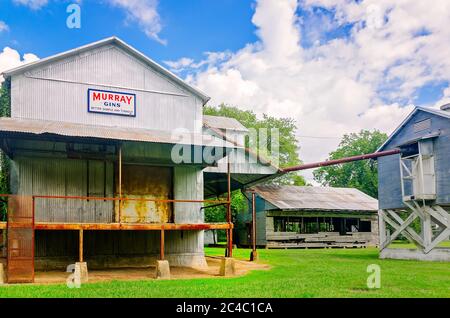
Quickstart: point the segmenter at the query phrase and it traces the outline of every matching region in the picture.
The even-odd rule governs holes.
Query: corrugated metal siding
[[[249,130],[244,126],[237,120],[233,118],[218,116],[204,115],[203,118],[203,122],[206,127],[218,128],[220,129],[229,130],[233,130],[237,131],[246,132]]]
[[[74,122],[78,123],[109,126],[117,126],[137,128],[148,128],[158,130],[171,130],[175,128],[185,128],[193,132],[201,132],[201,118],[199,114],[202,103],[199,98],[185,91],[164,77],[126,53],[121,49],[112,46],[107,48],[103,48],[61,61],[36,70],[26,76],[54,79],[50,81],[26,77],[25,75],[16,75],[12,77],[12,117]],[[137,105],[136,118],[91,113],[87,112],[87,88],[135,93]],[[184,95],[180,96],[141,91],[142,90],[152,90]],[[107,86],[62,82],[56,80],[103,84]]]
[[[358,211],[367,211],[375,213],[378,209],[378,204],[377,200],[354,188],[343,188],[296,186],[286,186],[265,185],[253,187],[263,200],[267,201],[278,209],[283,210],[310,210],[333,211],[341,211],[345,212]],[[260,211],[263,209],[257,209]]]
[[[400,155],[394,155],[378,158],[378,165],[379,181],[378,185],[379,207],[381,209],[385,209],[402,208],[403,206],[401,187],[401,178],[399,164],[400,166],[399,159]]]
[[[441,204],[450,204],[450,136],[450,120],[445,118],[441,118],[438,122],[441,130],[441,134],[435,141],[434,147],[435,151],[435,158],[436,180],[436,188],[437,198],[436,203]]]
[[[231,164],[231,170],[233,174],[253,174],[257,178],[261,177],[260,175],[268,174],[269,175],[276,173],[277,169],[273,166],[268,165],[264,165],[257,161],[255,157],[246,153],[244,149],[234,149],[227,158],[224,158],[218,161],[218,165],[214,167],[207,167],[204,172],[219,173],[227,173],[227,161],[229,157]]]
[[[174,167],[174,199],[183,200],[189,199],[196,200],[203,200],[203,174],[200,168],[196,167]],[[200,209],[202,205],[201,203],[174,203],[174,223],[203,223],[204,219],[204,212]]]
[[[14,159],[14,165],[18,178],[16,193],[38,195],[93,196],[105,193],[107,197],[113,196],[113,164],[108,162],[66,159],[33,158],[24,157]],[[113,222],[113,202],[58,199],[48,199],[36,198],[35,207],[35,221],[60,222]],[[87,172],[89,164],[89,193],[87,182]],[[106,165],[106,176],[104,175],[105,163]],[[106,188],[103,186],[106,179]]]

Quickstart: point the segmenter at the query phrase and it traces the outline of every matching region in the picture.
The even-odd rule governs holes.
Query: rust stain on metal
[[[8,283],[25,283],[34,281],[34,199],[30,196],[15,196],[13,195],[8,198],[8,215],[7,226],[8,230],[7,243],[7,271]]]
[[[111,230],[162,230],[160,229],[169,230],[206,230],[215,229],[226,230],[234,227],[232,223],[213,223],[193,224],[155,223],[148,223],[144,224],[140,223],[68,223],[43,222],[35,222],[35,230]]]
[[[121,221],[127,223],[164,223],[171,222],[173,211],[171,202],[157,200],[168,200],[172,199],[172,169],[167,167],[159,167],[139,165],[124,165],[122,179],[122,197],[126,200],[123,200],[121,215]],[[156,199],[156,201],[151,201],[151,199]]]

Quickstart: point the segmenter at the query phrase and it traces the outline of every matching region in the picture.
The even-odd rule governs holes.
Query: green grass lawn
[[[273,269],[254,271],[242,277],[159,281],[116,281],[84,284],[80,289],[70,289],[63,285],[18,285],[0,286],[0,297],[234,297],[254,298],[259,297],[450,297],[450,264],[441,262],[427,262],[378,259],[378,251],[374,248],[364,249],[285,250],[260,250],[260,261],[271,265]],[[366,282],[368,275],[366,269],[369,264],[378,264],[381,268],[381,289],[367,289]],[[207,255],[223,255],[223,248],[206,248]],[[249,250],[237,249],[234,257],[245,259],[249,256]]]

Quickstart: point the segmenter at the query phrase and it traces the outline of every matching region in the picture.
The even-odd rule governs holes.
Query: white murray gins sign
[[[88,89],[88,112],[102,113],[109,114],[136,117],[136,95],[134,94],[119,92],[110,91],[93,89]]]

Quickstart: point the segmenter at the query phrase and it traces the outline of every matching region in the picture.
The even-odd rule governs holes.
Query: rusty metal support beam
[[[165,242],[165,235],[164,228],[163,226],[160,232],[160,260],[164,260],[165,254],[164,256]]]
[[[166,230],[210,230],[214,229],[219,230],[227,230],[233,227],[233,224],[225,223],[214,223],[192,224],[183,224],[167,223],[163,224],[153,223],[146,224],[142,223],[70,223],[39,222],[38,222],[35,222],[35,230],[154,230],[159,231],[163,229]]]
[[[84,242],[83,235],[84,237],[83,229],[80,229],[79,232],[79,262],[82,263],[84,261],[83,256],[84,253],[83,248],[83,240]]]
[[[290,172],[310,169],[327,166],[341,164],[350,162],[370,159],[397,154],[401,153],[401,149],[393,149],[393,150],[371,153],[372,154],[359,155],[340,159],[324,161],[320,162],[305,164],[297,166],[289,167],[283,169],[281,173],[286,173]]]

